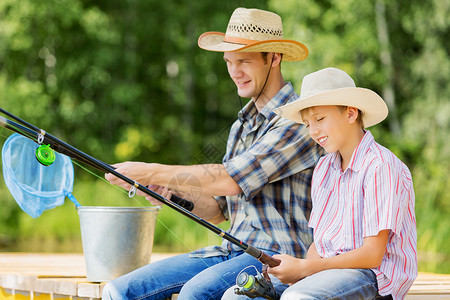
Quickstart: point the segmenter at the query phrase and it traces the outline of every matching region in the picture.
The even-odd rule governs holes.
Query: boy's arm
[[[333,257],[317,259],[298,259],[288,255],[274,255],[274,257],[281,260],[280,266],[269,268],[269,273],[275,276],[283,283],[294,283],[303,278],[319,272],[330,269],[338,269],[359,268],[368,269],[375,268],[379,266],[386,251],[386,247],[390,230],[382,230],[375,236],[364,238],[363,246],[345,253]]]
[[[381,263],[383,257],[386,252],[386,247],[390,230],[383,230],[378,233],[378,235],[364,238],[363,246],[348,252],[335,256],[324,259],[321,261],[315,261],[311,267],[312,274],[325,270],[331,269],[354,268],[360,268],[369,269],[378,267]]]
[[[316,246],[315,248],[315,243],[313,242],[308,250],[306,257],[308,259],[318,259],[322,258],[317,251]]]

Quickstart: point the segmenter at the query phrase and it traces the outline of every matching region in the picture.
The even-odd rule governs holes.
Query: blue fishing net
[[[34,218],[39,217],[44,211],[63,204],[66,196],[79,207],[79,205],[72,193],[73,189],[74,173],[72,161],[69,157],[55,152],[56,157],[55,161],[49,166],[45,166],[39,163],[35,155],[35,151],[39,145],[33,141],[21,135],[15,133],[8,138],[4,144],[2,150],[2,159],[4,180],[13,197],[24,212]]]

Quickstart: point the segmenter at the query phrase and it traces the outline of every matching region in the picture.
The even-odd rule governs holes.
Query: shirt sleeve
[[[277,181],[306,169],[313,168],[320,155],[318,148],[312,139],[310,139],[305,127],[287,120],[281,120],[276,123],[276,125],[259,138],[255,143],[244,152],[225,162],[224,165],[228,173],[236,182],[241,188],[247,200],[252,199],[267,183]]]
[[[382,230],[388,229],[398,234],[405,215],[405,211],[408,207],[406,197],[409,193],[405,190],[402,178],[402,171],[388,163],[383,163],[376,168],[365,185],[364,200],[364,237],[377,235]]]
[[[214,197],[219,206],[223,214],[227,221],[228,219],[229,221],[229,213],[228,208],[227,201],[225,196],[216,196]]]

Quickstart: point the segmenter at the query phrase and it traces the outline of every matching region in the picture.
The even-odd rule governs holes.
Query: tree
[[[179,164],[210,162],[220,162],[226,147],[225,138],[231,122],[240,110],[233,83],[229,79],[221,54],[198,49],[197,40],[200,34],[208,30],[224,31],[231,13],[242,1],[185,1],[127,0],[123,1],[91,0],[1,0],[0,5],[0,106],[87,153],[109,163],[126,160],[137,160]],[[0,234],[12,233],[11,227],[18,228],[15,234],[20,234],[19,210],[6,191],[2,188],[0,200],[5,205],[0,216],[0,224],[11,223],[1,229]],[[266,8],[266,1],[252,0],[244,2],[250,7]],[[76,172],[77,180],[84,179],[86,172]],[[0,128],[4,139],[11,133]]]

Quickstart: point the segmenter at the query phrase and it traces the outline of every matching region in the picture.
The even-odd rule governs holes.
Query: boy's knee
[[[289,289],[285,291],[282,293],[280,300],[295,300],[302,299],[306,300],[311,299],[316,299],[316,298],[298,291],[290,291]]]

